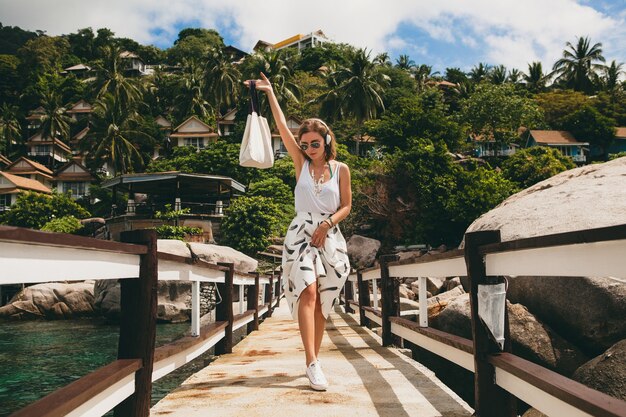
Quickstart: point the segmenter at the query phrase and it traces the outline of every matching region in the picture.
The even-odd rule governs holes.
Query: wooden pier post
[[[381,307],[382,329],[382,346],[389,346],[393,345],[401,347],[401,338],[392,334],[390,318],[400,316],[399,289],[398,283],[394,277],[390,277],[388,263],[398,259],[398,255],[384,255],[379,258],[381,269]]]
[[[142,368],[137,371],[135,377],[135,392],[114,408],[114,416],[119,417],[133,416],[144,417],[149,417],[152,388],[152,377],[156,331],[158,271],[157,246],[157,236],[154,230],[145,229],[141,230],[121,232],[121,242],[145,245],[148,252],[140,257],[140,269],[138,278],[121,279],[121,298],[120,305],[121,309],[120,332],[118,347],[118,359],[142,359]]]
[[[509,393],[495,384],[495,368],[487,362],[487,356],[500,352],[498,345],[490,338],[488,329],[479,318],[478,311],[478,285],[495,284],[496,278],[487,278],[483,257],[478,250],[481,245],[500,242],[500,230],[465,233],[465,258],[470,289],[471,325],[473,342],[475,370],[474,379],[475,415],[481,417],[516,417],[516,399]],[[508,330],[508,317],[505,304],[505,351],[511,352],[510,336]]]
[[[345,312],[348,313],[354,313],[354,311],[350,303],[354,299],[353,288],[353,282],[348,279],[345,284],[344,288],[345,308]]]
[[[273,309],[274,289],[274,277],[272,274],[269,279],[269,290],[266,294],[268,299],[269,304],[267,316],[268,318],[272,316]]]
[[[247,310],[254,310],[254,320],[247,324],[247,333],[249,334],[253,331],[258,330],[259,326],[259,286],[260,280],[258,272],[255,272],[255,282],[253,286],[247,286]]]
[[[370,307],[370,303],[369,282],[363,281],[361,272],[357,270],[357,279],[359,294],[358,293],[359,302],[360,324],[362,326],[369,326],[369,319],[366,317],[365,312],[362,307],[366,306]]]
[[[228,322],[225,330],[225,337],[215,345],[215,354],[218,355],[232,353],[233,341],[233,324],[234,320],[233,307],[233,292],[234,264],[232,263],[218,263],[219,265],[227,267],[229,269],[225,273],[225,280],[224,284],[218,283],[217,288],[221,296],[221,302],[216,305],[216,322]]]

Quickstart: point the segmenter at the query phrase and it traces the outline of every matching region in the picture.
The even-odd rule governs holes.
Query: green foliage
[[[587,105],[589,101],[587,97],[582,93],[570,90],[558,90],[555,91],[537,94],[534,99],[543,112],[546,124],[552,129],[563,130],[563,121],[566,116],[577,111]]]
[[[39,36],[39,33],[24,30],[16,26],[4,26],[0,22],[0,54],[15,54],[21,46],[23,46],[26,42]]]
[[[202,229],[193,227],[183,226],[162,225],[155,228],[157,235],[158,239],[175,239],[185,241],[185,237],[192,235],[198,235],[202,234]]]
[[[566,117],[563,122],[565,128],[571,132],[578,141],[585,142],[589,142],[592,146],[592,154],[601,154],[606,161],[606,152],[607,148],[615,138],[615,121],[605,116],[601,115],[597,109],[590,106],[586,106]],[[598,151],[594,152],[594,146]]]
[[[60,218],[56,218],[49,221],[40,229],[46,231],[59,233],[76,234],[83,228],[83,226],[80,221],[80,220],[75,217],[70,215],[71,216],[65,216]]]
[[[190,208],[186,208],[179,210],[173,210],[171,204],[165,204],[165,212],[158,211],[154,214],[156,219],[167,220],[174,220],[179,219],[182,215],[190,213]]]
[[[281,233],[280,226],[280,208],[268,198],[259,196],[252,197],[240,197],[234,200],[226,210],[225,217],[221,227],[222,239],[221,243],[232,247],[251,256],[255,256],[257,252],[266,248],[270,243],[270,237],[277,235]]]
[[[542,123],[542,115],[537,105],[531,100],[520,95],[512,84],[495,85],[482,82],[470,97],[462,102],[461,120],[469,125],[472,133],[479,134],[489,138],[494,138],[497,143],[508,143],[518,140],[518,131],[519,127],[535,128]]]
[[[520,150],[506,160],[502,166],[502,172],[504,177],[516,184],[522,189],[527,188],[537,183],[553,176],[559,173],[575,167],[575,165],[570,157],[567,157],[557,150],[549,147],[536,146]]]
[[[18,98],[21,85],[21,79],[20,74],[18,71],[18,67],[20,62],[18,58],[12,55],[4,55],[0,55],[0,105],[4,104],[8,101],[12,102]]]
[[[19,195],[16,202],[9,211],[0,216],[0,223],[20,227],[39,229],[53,219],[69,216],[73,216],[77,218],[86,218],[90,216],[89,212],[71,199],[69,195],[54,192],[52,195],[48,195],[34,192],[26,192]]]
[[[167,50],[168,63],[173,64],[179,64],[187,60],[201,61],[211,49],[220,49],[224,47],[223,39],[215,30],[195,28],[187,28],[180,31],[178,39],[175,41],[174,46]]]
[[[603,115],[616,121],[616,126],[626,126],[626,91],[617,91],[612,93],[603,92],[599,93],[592,101],[592,105]]]
[[[624,157],[626,157],[626,151],[624,151],[617,153],[613,154],[609,154],[609,160],[612,160]]]
[[[278,206],[279,210],[277,214],[281,221],[281,229],[286,229],[289,224],[295,215],[294,202],[294,196],[290,187],[277,177],[270,177],[250,184],[247,195],[251,197],[258,196],[268,198]]]

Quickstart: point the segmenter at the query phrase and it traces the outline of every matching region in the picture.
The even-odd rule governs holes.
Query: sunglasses
[[[320,148],[323,145],[319,142],[312,142],[310,145],[305,143],[304,144],[300,144],[300,148],[304,151],[306,151],[309,147],[310,146],[311,148],[316,149]]]

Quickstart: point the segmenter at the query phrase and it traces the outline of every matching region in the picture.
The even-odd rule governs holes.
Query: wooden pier
[[[437,416],[458,417],[472,415],[472,409],[434,376],[433,372],[408,357],[399,349],[382,347],[380,338],[371,330],[358,326],[358,316],[343,313],[337,309],[328,320],[325,337],[320,354],[320,360],[330,383],[329,389],[325,392],[312,391],[305,375],[305,359],[296,323],[292,319],[285,302],[282,304],[261,326],[233,348],[233,353],[221,356],[204,369],[188,378],[179,388],[168,395],[152,408],[151,416],[180,416],[190,417],[211,415],[216,417],[237,416],[344,416],[349,415],[402,417],[407,416],[433,417]]]

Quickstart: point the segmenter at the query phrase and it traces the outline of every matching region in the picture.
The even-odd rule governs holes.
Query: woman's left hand
[[[322,222],[317,228],[313,234],[311,240],[311,245],[320,248],[324,246],[324,245],[328,230],[331,229],[327,222]]]

